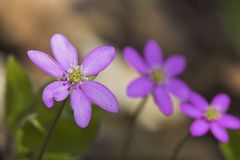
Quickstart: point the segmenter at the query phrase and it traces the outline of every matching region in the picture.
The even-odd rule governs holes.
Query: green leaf
[[[39,123],[39,120],[37,118],[37,114],[35,113],[31,113],[33,114],[29,114],[25,116],[25,117],[20,124],[21,127],[24,126],[25,123],[28,122],[32,123],[33,126],[40,131],[44,133],[45,131],[44,127],[42,125],[40,121]]]
[[[92,119],[90,124],[87,128],[83,129],[78,127],[75,122],[73,117],[73,113],[71,108],[69,104],[67,104],[64,109],[51,138],[49,144],[47,148],[47,152],[45,158],[47,160],[59,159],[59,160],[63,159],[72,159],[72,158],[80,155],[87,150],[91,146],[97,135],[100,127],[101,120],[104,115],[104,111],[93,105],[93,114]],[[38,129],[35,124],[29,121],[26,121],[21,129],[25,132],[22,137],[22,144],[20,145],[32,150],[24,154],[27,156],[31,155],[30,159],[34,159],[37,156],[41,146],[46,133]],[[37,119],[38,123],[45,126],[46,130],[48,129],[57,113],[57,111],[61,102],[55,105],[52,109],[48,109],[41,103],[35,105],[37,110],[34,112],[38,115],[35,119]],[[62,158],[55,158],[60,157]]]
[[[230,131],[230,142],[226,144],[221,144],[220,147],[224,155],[227,160],[239,160],[240,156],[240,131]]]
[[[29,78],[24,70],[21,66],[15,59],[15,58],[11,56],[8,60],[7,67],[7,78],[6,83],[7,81],[6,94],[6,121],[8,130],[13,131],[15,130],[17,124],[26,111],[28,110],[34,98],[34,95],[30,79]]]

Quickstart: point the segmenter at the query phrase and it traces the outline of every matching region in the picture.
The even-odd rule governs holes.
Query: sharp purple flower
[[[70,101],[74,114],[75,120],[78,125],[83,128],[87,127],[90,121],[92,112],[91,102],[93,102],[106,111],[114,113],[118,111],[119,105],[118,101],[114,94],[105,86],[92,80],[94,76],[95,77],[109,65],[113,60],[115,56],[115,51],[114,47],[110,46],[104,46],[98,47],[91,51],[83,60],[81,65],[78,64],[78,54],[76,49],[71,43],[64,35],[60,34],[54,34],[51,40],[51,48],[55,59],[43,52],[34,50],[31,50],[27,53],[32,62],[44,71],[49,75],[54,77],[58,80],[51,83],[46,86],[43,92],[42,98],[44,103],[48,108],[52,108],[55,101],[64,101],[70,94]]]
[[[185,57],[178,55],[174,55],[169,58],[165,61],[163,61],[163,55],[162,51],[158,45],[154,40],[150,40],[145,44],[144,51],[144,60],[133,47],[126,47],[124,50],[124,57],[127,63],[138,71],[142,75],[130,83],[127,89],[127,93],[129,97],[137,98],[146,96],[153,93],[155,101],[159,108],[165,116],[170,116],[173,112],[173,103],[170,96],[172,95],[176,97],[181,101],[187,99],[190,90],[187,84],[176,77],[181,74],[185,70],[186,62]]]
[[[221,93],[215,96],[210,104],[200,95],[194,92],[189,94],[189,103],[184,103],[181,105],[181,109],[184,114],[188,116],[196,119],[192,124],[190,128],[190,134],[197,137],[205,135],[208,131],[211,131],[215,138],[219,140],[221,142],[227,143],[229,141],[229,137],[227,132],[226,129],[231,129],[235,130],[240,129],[240,119],[226,113],[227,109],[229,108],[230,102],[230,98],[227,94],[223,93]]]

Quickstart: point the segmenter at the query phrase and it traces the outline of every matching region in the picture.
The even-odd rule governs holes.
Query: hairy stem
[[[134,135],[135,124],[136,120],[140,114],[144,107],[147,101],[148,97],[144,97],[137,107],[137,108],[133,114],[129,122],[125,137],[125,139],[124,139],[122,148],[120,157],[121,160],[125,160],[127,158],[130,148],[131,141]]]
[[[179,155],[180,152],[186,142],[190,136],[188,132],[179,142],[175,147],[171,156],[169,159],[170,160],[176,160],[178,155]]]
[[[54,129],[55,128],[58,121],[60,117],[64,107],[66,103],[67,99],[65,99],[62,103],[57,113],[57,114],[52,122],[52,123],[47,133],[41,148],[39,154],[38,158],[36,159],[41,160],[42,160],[48,144]]]

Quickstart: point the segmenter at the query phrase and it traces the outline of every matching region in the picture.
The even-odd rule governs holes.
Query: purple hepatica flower
[[[156,42],[151,40],[145,44],[144,51],[144,56],[145,60],[143,60],[134,48],[130,47],[126,47],[124,50],[124,55],[125,59],[129,65],[136,69],[142,76],[131,82],[127,89],[128,96],[135,98],[144,97],[153,92],[155,102],[159,107],[159,108],[166,116],[170,116],[173,112],[173,104],[170,96],[173,95],[180,100],[184,100],[188,98],[189,88],[184,82],[176,77],[183,72],[185,68],[186,64],[185,57],[178,55],[174,55],[169,58],[164,62],[163,59],[163,54],[160,48]]]
[[[70,93],[70,99],[71,105],[74,112],[75,121],[79,126],[83,128],[87,127],[90,121],[92,112],[90,101],[92,101],[100,107],[106,111],[114,113],[118,111],[119,105],[117,100],[113,93],[107,88],[101,84],[93,81],[92,82],[93,78],[103,70],[111,63],[115,56],[115,49],[111,46],[104,46],[96,48],[89,53],[82,61],[82,65],[78,65],[78,54],[76,49],[67,38],[63,35],[59,34],[55,34],[51,40],[51,48],[54,55],[55,59],[54,59],[47,54],[40,51],[32,50],[28,51],[28,55],[32,62],[47,73],[49,75],[57,78],[57,81],[51,83],[46,86],[44,90],[42,95],[43,101],[48,108],[52,108],[54,104],[54,101],[62,101],[67,98]]]
[[[191,135],[198,137],[204,135],[210,130],[215,137],[220,141],[225,143],[228,142],[229,138],[227,133],[225,129],[240,129],[240,120],[237,118],[226,113],[225,113],[229,107],[230,101],[230,97],[226,94],[222,93],[215,96],[210,104],[206,101],[203,97],[196,93],[192,93],[189,95],[189,99],[191,103],[192,104],[186,103],[182,104],[181,107],[182,112],[188,116],[196,119],[192,124],[190,130]]]

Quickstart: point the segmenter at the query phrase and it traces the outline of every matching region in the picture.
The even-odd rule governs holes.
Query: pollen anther
[[[204,115],[204,116],[207,120],[211,121],[215,120],[219,118],[220,114],[215,108],[211,107],[209,107],[207,111]]]

